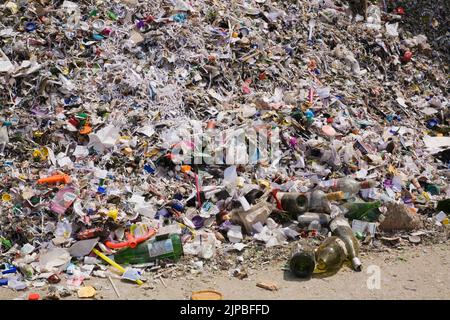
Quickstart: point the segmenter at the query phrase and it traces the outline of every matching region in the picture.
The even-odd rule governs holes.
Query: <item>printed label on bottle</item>
[[[330,230],[333,232],[337,227],[341,226],[345,226],[350,227],[348,222],[346,220],[342,219],[333,219],[330,223]]]
[[[169,253],[173,252],[173,246],[171,238],[166,240],[159,241],[152,243],[148,243],[148,249],[150,258],[151,257],[155,257]]]

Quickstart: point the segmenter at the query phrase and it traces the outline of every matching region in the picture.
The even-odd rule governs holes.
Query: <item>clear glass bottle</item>
[[[277,201],[281,204],[282,210],[286,211],[294,215],[298,215],[307,211],[311,211],[324,212],[329,213],[331,209],[329,201],[343,199],[343,192],[338,192],[326,193],[320,190],[316,190],[310,193],[290,193],[278,192],[276,195]]]
[[[330,223],[330,229],[333,235],[336,236],[344,242],[346,247],[348,257],[351,261],[353,269],[356,271],[361,271],[362,267],[362,264],[359,258],[360,245],[353,232],[346,218],[338,217],[334,218]]]
[[[332,236],[325,239],[323,243],[318,247],[316,254],[316,259],[317,263],[316,268],[316,272],[320,273],[327,272],[331,272],[336,271],[341,268],[347,256],[347,253],[345,244],[342,240],[335,236]]]
[[[280,204],[281,204],[282,210],[286,211],[292,214],[298,214],[307,211],[308,205],[308,198],[306,194],[301,193],[297,193],[277,192],[276,197]]]
[[[315,212],[320,212],[331,213],[331,208],[330,201],[335,201],[343,199],[344,196],[342,192],[336,192],[326,193],[320,190],[314,190],[309,196],[308,206],[308,210]]]

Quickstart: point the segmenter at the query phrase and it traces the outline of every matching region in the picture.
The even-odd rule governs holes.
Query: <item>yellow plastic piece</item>
[[[107,216],[111,218],[115,221],[117,220],[118,215],[118,211],[117,209],[113,209],[109,211],[108,210]]]
[[[101,258],[108,263],[114,267],[118,270],[123,273],[125,272],[125,269],[114,261],[109,258],[105,255],[96,249],[94,248],[92,251]],[[138,285],[142,285],[144,283],[139,279],[135,281]]]

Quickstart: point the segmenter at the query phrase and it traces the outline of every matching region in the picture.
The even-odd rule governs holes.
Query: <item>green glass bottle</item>
[[[180,258],[183,253],[183,249],[180,237],[178,234],[158,236],[153,239],[144,242],[133,248],[128,248],[118,251],[114,256],[114,261],[120,264],[140,264],[162,259],[170,259],[176,261]]]
[[[378,219],[379,213],[377,209],[381,206],[381,201],[375,201],[373,202],[351,202],[344,205],[349,211],[344,215],[348,218],[368,221],[375,221]]]
[[[303,212],[307,211],[308,198],[307,198],[306,194],[298,193],[277,192],[276,197],[281,205],[282,209],[294,215]]]
[[[305,242],[301,241],[301,242],[295,244],[292,250],[291,257],[289,263],[289,267],[291,272],[296,276],[300,278],[310,278],[315,268],[315,256],[314,249]]]
[[[326,193],[320,190],[314,190],[313,192],[307,193],[297,193],[281,192],[277,192],[275,197],[281,205],[282,209],[290,213],[294,217],[300,214],[309,210],[313,212],[323,212],[327,213],[331,211],[330,205],[330,201],[335,201],[343,199],[343,192],[338,192]]]

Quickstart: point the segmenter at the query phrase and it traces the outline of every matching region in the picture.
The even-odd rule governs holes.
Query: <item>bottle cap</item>
[[[7,202],[11,201],[12,199],[11,195],[7,193],[3,193],[5,194],[2,194],[2,201]]]
[[[26,23],[25,27],[26,31],[31,32],[35,30],[36,28],[36,24],[32,22],[27,22],[29,23]]]
[[[184,211],[184,206],[181,202],[177,201],[174,201],[171,207],[176,210],[179,211]]]
[[[104,20],[99,19],[95,20],[92,24],[93,28],[98,31],[102,31],[105,27],[106,24]]]
[[[362,269],[362,264],[359,258],[357,257],[356,257],[352,259],[352,265],[355,271],[361,271]]]

